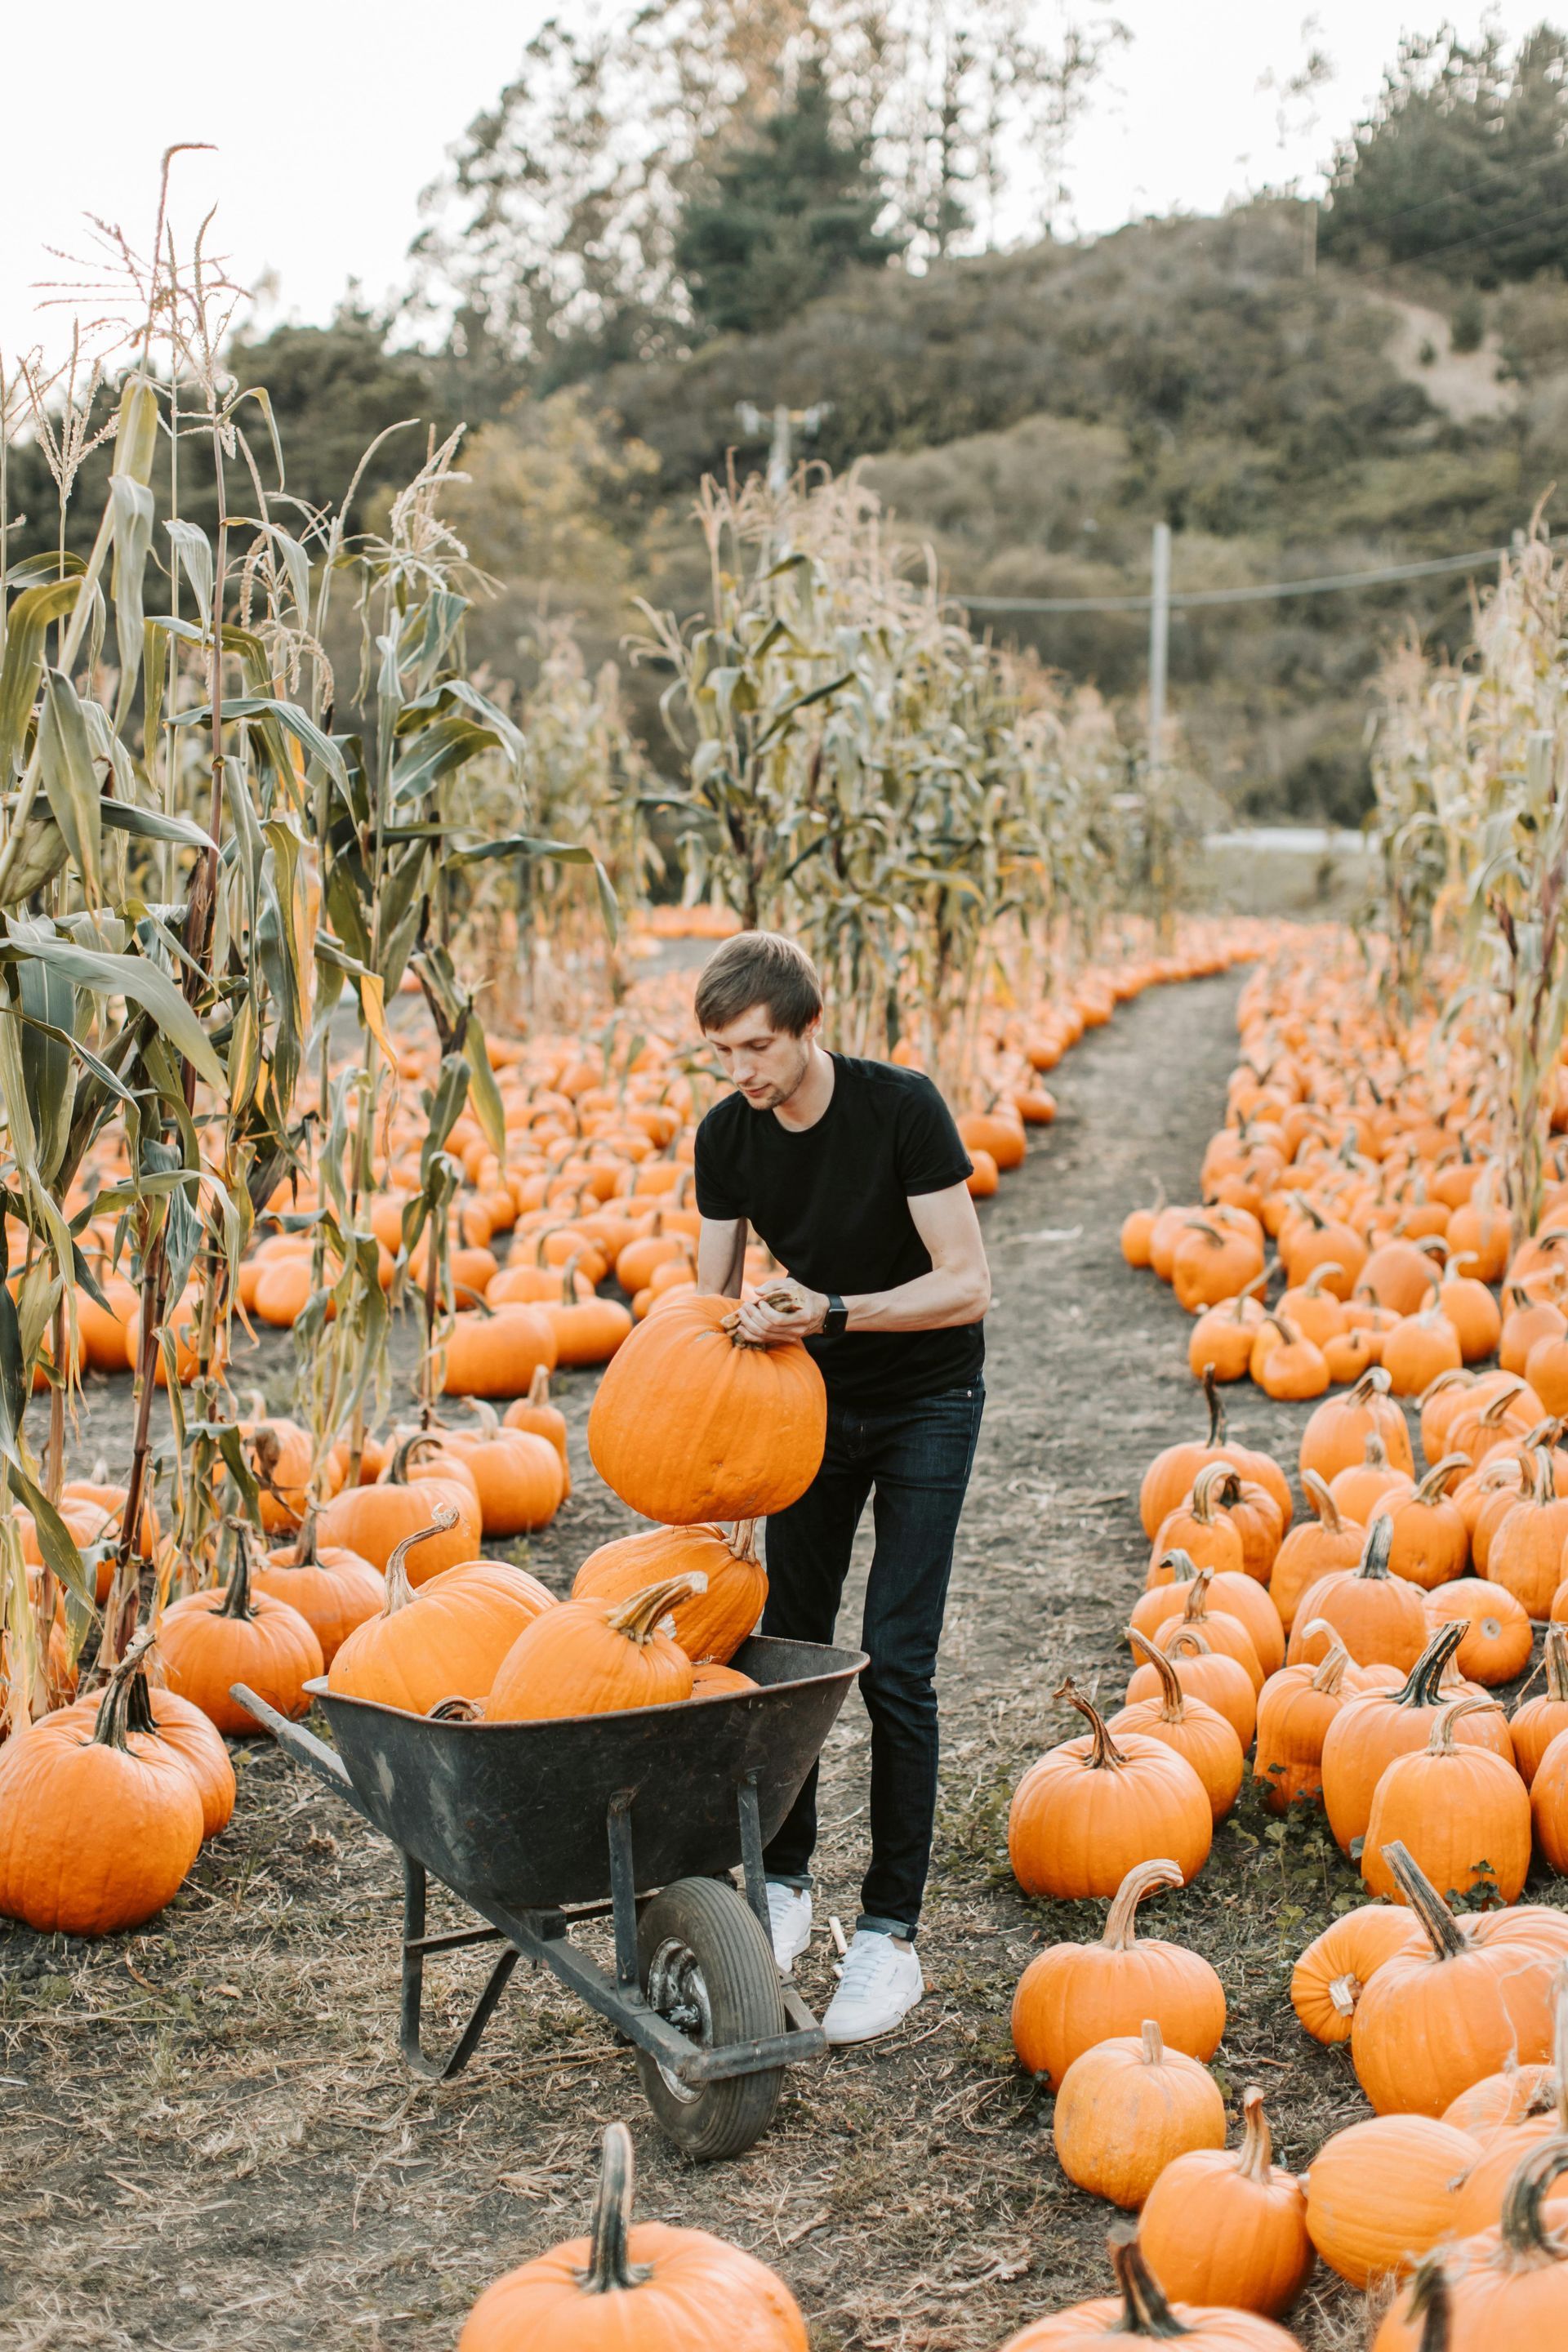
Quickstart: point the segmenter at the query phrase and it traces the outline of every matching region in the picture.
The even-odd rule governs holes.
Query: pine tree
[[[792,101],[758,126],[715,170],[712,190],[688,202],[677,240],[676,259],[700,320],[714,331],[751,332],[777,323],[800,309],[849,266],[883,267],[900,248],[900,239],[876,228],[887,197],[871,164],[867,142],[841,135],[820,69],[803,70]]]

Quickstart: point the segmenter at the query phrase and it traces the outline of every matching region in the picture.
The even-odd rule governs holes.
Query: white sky
[[[160,153],[175,140],[212,140],[218,152],[178,159],[176,221],[188,226],[216,204],[216,243],[247,286],[270,275],[279,291],[266,316],[324,320],[353,276],[374,302],[400,282],[421,188],[438,173],[445,150],[516,68],[529,34],[552,10],[550,0],[269,0],[263,12],[226,7],[133,37],[119,0],[77,0],[65,20],[38,6],[10,9],[3,42],[7,200],[0,210],[0,352],[60,342],[60,313],[39,310],[37,281],[58,273],[46,247],[82,247],[87,212],[118,220],[143,245],[151,227]],[[1374,93],[1403,29],[1430,30],[1446,12],[1473,34],[1483,10],[1462,0],[1111,0],[1134,38],[1116,58],[1075,142],[1068,167],[1078,227],[1089,232],[1174,206],[1206,212],[1261,184],[1312,185],[1316,167]],[[1279,135],[1278,89],[1301,64],[1310,39],[1328,51],[1335,74]],[[1484,13],[1512,37],[1553,13],[1551,0],[1502,0]],[[1039,0],[1047,25],[1059,14],[1055,0]]]

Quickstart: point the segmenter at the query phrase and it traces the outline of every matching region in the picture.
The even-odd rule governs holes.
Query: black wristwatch
[[[827,1306],[823,1327],[824,1337],[837,1338],[847,1332],[847,1310],[843,1298],[835,1293],[828,1293]]]

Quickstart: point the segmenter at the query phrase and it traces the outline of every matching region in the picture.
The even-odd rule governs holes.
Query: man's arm
[[[979,1222],[967,1186],[960,1183],[936,1192],[909,1196],[910,1213],[931,1261],[931,1271],[887,1291],[845,1295],[848,1330],[873,1332],[919,1331],[966,1325],[980,1320],[991,1301],[991,1283]],[[739,1328],[745,1336],[760,1342],[802,1338],[821,1329],[827,1309],[826,1296],[791,1283],[800,1303],[787,1310],[753,1299],[742,1304]],[[725,1286],[702,1281],[700,1250],[699,1287],[721,1288]],[[775,1285],[769,1297],[780,1295]]]
[[[742,1283],[747,1232],[747,1219],[720,1220],[704,1217],[700,1220],[697,1257],[697,1286],[698,1293],[739,1297]]]

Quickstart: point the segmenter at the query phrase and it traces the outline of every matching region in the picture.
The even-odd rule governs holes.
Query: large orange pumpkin
[[[319,1539],[325,1545],[347,1549],[384,1571],[396,1545],[416,1531],[428,1530],[438,1511],[455,1516],[442,1518],[441,1532],[424,1542],[417,1573],[409,1580],[417,1583],[478,1554],[483,1538],[482,1513],[470,1473],[460,1479],[416,1475],[418,1456],[441,1444],[437,1435],[422,1431],[402,1440],[383,1475],[373,1484],[349,1487],[328,1501],[319,1516]]]
[[[204,1805],[192,1771],[169,1745],[127,1730],[130,1686],[147,1645],[147,1636],[129,1649],[90,1718],[75,1707],[62,1708],[16,1735],[0,1753],[0,1913],[41,1932],[94,1937],[141,1925],[172,1899],[199,1852],[204,1833]]]
[[[544,1613],[523,1631],[500,1666],[485,1710],[487,1720],[533,1720],[655,1706],[679,1702],[690,1696],[693,1682],[692,1661],[660,1623],[674,1605],[701,1586],[701,1575],[689,1573],[664,1579],[617,1603],[573,1599]]]
[[[608,1485],[633,1510],[667,1525],[759,1517],[780,1512],[803,1495],[820,1467],[826,1437],[826,1403],[822,1374],[800,1342],[762,1349],[740,1339],[732,1304],[722,1297],[679,1297],[640,1325],[613,1358],[595,1395],[588,1423],[589,1454]]]
[[[1178,1864],[1161,1857],[1133,1866],[1127,1874],[1110,1904],[1100,1939],[1055,1943],[1030,1960],[1016,1990],[1010,2024],[1020,2063],[1055,2090],[1071,2062],[1100,2040],[1141,2032],[1144,2018],[1156,2019],[1168,2044],[1203,2062],[1212,2057],[1224,2033],[1226,2011],[1224,1990],[1211,1964],[1184,1947],[1136,1934],[1136,1906],[1157,1888],[1184,1884]]]
[[[1204,1866],[1213,1841],[1213,1812],[1204,1784],[1185,1759],[1160,1741],[1134,1733],[1113,1741],[1097,1710],[1068,1681],[1056,1693],[1089,1720],[1089,1731],[1050,1750],[1027,1770],[1013,1794],[1008,1824],[1008,1850],[1015,1874],[1026,1893],[1073,1898],[1115,1895],[1130,1868],[1152,1858],[1169,1856],[1188,1881]]]
[[[448,1567],[416,1588],[406,1570],[410,1551],[450,1534],[448,1512],[438,1508],[428,1528],[415,1530],[395,1546],[388,1562],[383,1610],[352,1633],[338,1650],[327,1679],[332,1691],[422,1715],[449,1696],[481,1701],[489,1695],[502,1662],[527,1624],[557,1605],[546,1589],[524,1570],[479,1559]]]
[[[479,2298],[464,2324],[458,2352],[807,2352],[806,2328],[792,2295],[780,2279],[755,2258],[706,2232],[647,2222],[632,2228],[633,2144],[623,2123],[608,2126],[591,2237],[563,2243],[498,2279]]]
[[[223,1733],[237,1736],[257,1733],[262,1727],[245,1706],[230,1696],[232,1685],[242,1682],[285,1717],[297,1718],[307,1713],[310,1702],[304,1684],[324,1672],[321,1645],[310,1625],[297,1610],[266,1591],[251,1591],[251,1533],[235,1522],[235,1564],[226,1587],[187,1594],[163,1611],[159,1637],[170,1688],[195,1704]]]
[[[742,1521],[730,1538],[719,1527],[660,1528],[600,1547],[583,1562],[573,1581],[572,1599],[621,1601],[661,1579],[696,1570],[706,1583],[677,1602],[671,1612],[676,1639],[694,1663],[726,1663],[755,1627],[767,1596],[767,1576],[757,1554],[755,1521]]]
[[[253,1589],[287,1602],[310,1622],[320,1643],[324,1664],[330,1666],[342,1643],[360,1624],[378,1612],[385,1600],[383,1575],[357,1554],[342,1547],[320,1547],[318,1540],[319,1514],[313,1507],[309,1508],[295,1542],[272,1550],[252,1574]]]

